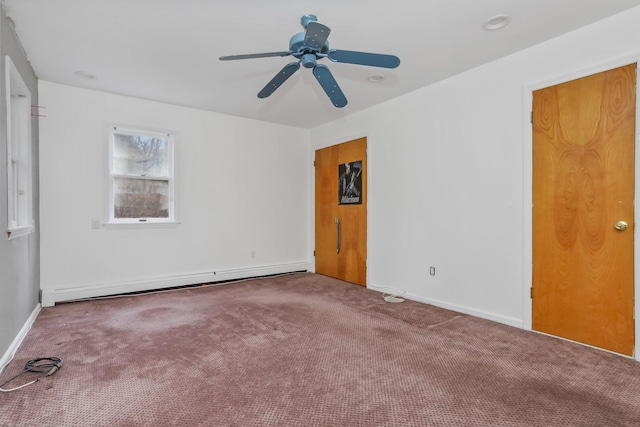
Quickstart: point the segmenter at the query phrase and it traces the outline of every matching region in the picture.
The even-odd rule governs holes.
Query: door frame
[[[533,198],[533,127],[531,121],[531,115],[534,91],[613,69],[632,63],[640,64],[640,55],[636,54],[631,56],[624,57],[604,62],[593,66],[582,68],[542,81],[527,85],[523,91],[523,258],[523,286],[522,291],[523,317],[523,329],[532,331],[532,301],[530,294],[533,281],[533,254],[532,247],[533,241],[532,216]],[[638,227],[634,227],[634,317],[635,321],[634,354],[633,358],[640,363],[640,311],[637,303],[640,299],[640,244],[637,231]],[[634,224],[640,225],[640,205],[635,202],[640,200],[640,148],[638,144],[640,140],[640,90],[637,84],[636,89],[636,113],[635,154]],[[640,65],[636,65],[637,74]],[[597,348],[603,351],[609,350]]]
[[[366,157],[367,167],[366,181],[367,189],[367,195],[365,203],[366,207],[367,219],[366,244],[367,258],[365,262],[366,268],[365,272],[366,288],[370,288],[370,266],[368,262],[371,252],[371,239],[370,232],[373,222],[373,217],[370,210],[371,190],[370,186],[372,169],[371,166],[371,138],[369,132],[359,132],[355,133],[348,133],[339,138],[334,138],[329,141],[324,141],[310,146],[311,178],[310,187],[314,190],[309,197],[311,220],[309,230],[309,234],[311,261],[309,262],[310,270],[315,273],[315,220],[315,167],[313,164],[315,160],[315,151],[362,138],[367,138],[367,153]]]

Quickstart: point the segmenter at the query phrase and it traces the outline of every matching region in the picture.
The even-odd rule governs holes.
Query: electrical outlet
[[[432,266],[431,268],[430,266],[430,274],[431,276],[435,276],[436,272],[436,268]]]

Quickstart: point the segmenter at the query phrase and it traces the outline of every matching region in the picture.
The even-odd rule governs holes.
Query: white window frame
[[[111,125],[108,126],[109,142],[109,183],[108,222],[102,225],[107,229],[130,228],[155,228],[174,227],[180,224],[176,221],[175,212],[175,204],[174,189],[175,185],[174,166],[175,136],[175,132],[159,130],[148,130],[136,127]],[[115,134],[121,134],[162,138],[168,140],[167,152],[168,172],[167,176],[155,176],[151,177],[131,174],[123,175],[114,173],[114,154]],[[118,178],[130,178],[150,180],[160,180],[169,182],[169,189],[168,218],[115,218],[115,201],[114,180]]]
[[[33,194],[34,194],[32,173],[31,132],[31,93],[15,65],[9,56],[5,56],[6,119],[7,155],[7,210],[8,215],[7,228],[7,236],[9,240],[28,235],[34,231],[33,207]]]

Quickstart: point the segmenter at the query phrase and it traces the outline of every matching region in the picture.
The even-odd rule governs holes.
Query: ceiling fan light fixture
[[[511,16],[506,14],[502,14],[491,17],[484,22],[482,26],[484,30],[489,31],[493,31],[501,29],[507,26],[511,21]]]

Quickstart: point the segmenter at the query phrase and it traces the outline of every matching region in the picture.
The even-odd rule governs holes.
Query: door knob
[[[623,221],[619,221],[615,223],[615,229],[621,231],[627,230],[628,229],[628,225],[627,222]]]

